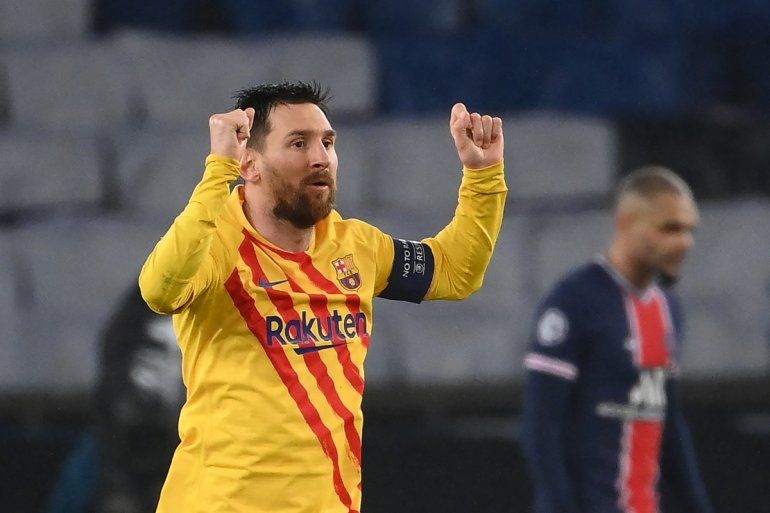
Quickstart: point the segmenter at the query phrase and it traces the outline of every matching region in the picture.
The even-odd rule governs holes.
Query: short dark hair
[[[641,197],[645,199],[649,199],[661,193],[670,193],[688,197],[693,197],[692,191],[685,181],[674,172],[664,167],[658,166],[646,166],[631,172],[620,183],[617,189],[616,196],[616,202],[628,194],[633,194]]]
[[[315,81],[309,83],[299,81],[295,82],[287,82],[263,84],[238,91],[234,96],[236,102],[235,109],[253,108],[255,113],[249,145],[261,149],[264,143],[265,136],[270,132],[271,128],[268,118],[273,109],[278,105],[312,103],[319,107],[324,114],[328,115],[328,108],[327,103],[330,99],[329,90],[323,88]]]

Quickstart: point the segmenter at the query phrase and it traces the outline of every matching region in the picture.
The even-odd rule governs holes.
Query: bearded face
[[[270,183],[274,199],[273,215],[278,219],[287,221],[301,229],[310,228],[329,215],[334,206],[336,197],[336,185],[333,178],[328,170],[315,171],[301,179],[299,183],[293,184],[287,179],[283,178],[277,169],[270,167],[265,170]]]
[[[257,160],[256,166],[261,172],[253,184],[262,190],[262,205],[275,219],[288,222],[298,229],[308,229],[329,215],[335,203],[338,160],[335,147],[336,134],[322,110],[314,104],[280,104],[270,113],[269,128],[262,142],[256,149]]]

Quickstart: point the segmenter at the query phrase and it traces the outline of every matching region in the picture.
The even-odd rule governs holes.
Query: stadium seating
[[[478,0],[422,3],[288,0],[267,6],[241,0],[224,1],[203,11],[189,0],[175,0],[155,9],[122,0],[8,0],[0,8],[0,222],[23,214],[17,226],[0,225],[0,286],[17,292],[20,277],[31,282],[28,295],[4,294],[0,303],[0,358],[31,365],[34,385],[82,385],[90,380],[94,356],[87,356],[107,308],[132,278],[154,239],[160,237],[186,202],[201,174],[208,149],[208,115],[230,109],[234,91],[263,81],[314,79],[332,88],[331,120],[339,134],[338,209],[347,217],[360,217],[399,237],[420,238],[437,233],[451,217],[456,205],[461,170],[448,128],[449,109],[456,100],[505,118],[508,215],[484,288],[462,306],[446,303],[413,308],[379,300],[376,339],[389,349],[381,358],[375,341],[370,378],[422,381],[515,377],[536,299],[564,272],[604,249],[611,232],[611,213],[604,209],[618,166],[616,129],[606,116],[652,116],[696,112],[730,88],[729,70],[750,78],[749,94],[770,99],[766,66],[761,66],[770,37],[765,7],[743,0],[727,4],[704,2],[623,0],[611,3]],[[758,372],[767,367],[765,269],[768,234],[757,235],[757,219],[768,218],[767,204],[757,202],[733,206],[707,205],[699,241],[680,288],[690,317],[691,345],[684,367],[689,374]],[[20,337],[29,341],[30,352],[16,353],[6,341]],[[433,365],[437,344],[448,344],[446,358]],[[125,269],[109,276],[103,262],[113,262]],[[191,31],[226,29],[224,33],[190,36]],[[466,340],[487,340],[483,353]],[[1,385],[19,377],[4,370]],[[741,352],[722,342],[741,340]],[[100,39],[91,38],[92,29],[108,33]],[[484,30],[468,30],[470,22],[480,23]],[[33,322],[44,313],[49,322]]]
[[[459,160],[449,129],[449,117],[451,105],[447,105],[444,116],[438,117],[406,118],[377,121],[362,130],[355,136],[367,141],[368,160],[373,169],[369,186],[376,195],[376,205],[384,208],[405,209],[419,214],[429,210],[445,217],[453,212],[457,202],[457,192],[460,184],[462,164]]]
[[[18,260],[17,272],[26,279],[24,293],[30,297],[20,313],[23,331],[20,342],[24,352],[28,372],[24,385],[33,389],[56,389],[61,392],[81,390],[92,382],[97,357],[96,344],[100,332],[121,295],[137,278],[140,267],[159,235],[156,229],[148,229],[141,225],[108,218],[88,218],[68,217],[29,225],[14,234],[14,245]]]
[[[120,133],[115,168],[121,194],[119,201],[128,216],[148,219],[164,231],[186,204],[195,186],[202,177],[205,165],[205,159],[210,150],[207,125],[195,130],[178,130],[170,131],[158,128],[151,130],[130,130]]]
[[[601,7],[596,3],[580,1],[538,0],[521,0],[514,2],[503,0],[477,0],[475,4],[476,8],[476,14],[479,24],[484,27],[515,32],[528,31],[560,33],[565,31],[585,35],[595,31],[598,25],[602,24]]]
[[[419,305],[411,305],[378,300],[372,345],[380,343],[392,370],[389,378],[395,383],[426,384],[486,383],[507,381],[520,376],[520,352],[513,339],[508,319],[491,315],[485,310],[458,303],[435,303],[429,302]]]
[[[303,31],[316,33],[332,31],[339,32],[351,31],[356,24],[357,6],[355,0],[284,0],[265,3],[246,0],[223,0],[218,2],[225,28],[240,36],[251,37],[282,30]]]
[[[472,109],[500,112],[532,105],[534,90],[540,85],[538,63],[528,67],[527,56],[517,61],[511,56],[523,41],[501,33],[473,32],[468,34],[430,34],[384,35],[375,39],[380,73],[380,107],[384,112],[407,116],[442,113],[456,101],[463,101]]]
[[[24,286],[22,277],[18,273],[16,256],[11,231],[0,231],[0,292],[0,347],[0,390],[12,390],[25,381],[25,349],[21,339],[21,331],[20,308],[23,302]]]
[[[35,40],[48,39],[65,40],[85,37],[89,32],[92,0],[4,0],[0,5],[0,41],[5,43],[12,42],[26,42]]]
[[[418,2],[406,0],[371,0],[366,2],[362,2],[360,6],[362,20],[361,24],[365,32],[373,34],[416,34],[428,32],[446,33],[459,31],[463,26],[467,18],[466,6],[463,0],[425,0]]]
[[[604,251],[610,241],[613,229],[611,212],[607,210],[591,210],[574,212],[548,213],[538,216],[532,221],[531,228],[533,237],[530,249],[536,253],[537,257],[529,271],[532,279],[531,284],[538,296],[543,294],[563,275],[575,267],[585,263]]]
[[[17,127],[57,130],[64,132],[95,130],[115,127],[130,121],[129,99],[123,83],[116,71],[118,67],[108,43],[81,42],[63,43],[54,41],[12,49],[0,49],[0,65],[5,70],[9,98],[9,121]]]
[[[770,216],[770,204],[766,200],[736,202],[732,204],[703,204],[701,224],[695,238],[696,243],[683,274],[681,292],[686,308],[689,346],[684,370],[701,375],[739,375],[743,373],[761,372],[766,369],[770,354],[768,343],[769,324],[767,314],[770,303],[770,269],[767,264],[767,256],[770,252],[770,228],[766,221]]]
[[[375,206],[378,195],[374,181],[377,171],[377,163],[372,157],[370,147],[377,144],[369,139],[370,132],[368,123],[344,123],[334,125],[337,135],[335,147],[339,163],[337,178],[337,209],[346,217],[358,217],[365,216]]]
[[[76,135],[65,132],[42,132],[29,130],[0,132],[0,152],[3,156],[3,165],[0,169],[0,213],[10,213],[21,210],[46,209],[66,207],[93,207],[101,204],[104,192],[99,148],[94,137]]]
[[[570,118],[562,116],[533,114],[505,117],[506,167],[506,177],[512,199],[549,199],[574,200],[581,197],[606,196],[611,190],[616,165],[615,158],[615,138],[612,126],[604,120],[585,118]]]
[[[89,0],[93,5],[94,20],[93,28],[100,32],[107,32],[126,28],[149,29],[160,31],[181,32],[189,32],[206,28],[199,3],[194,0],[166,0],[162,2],[138,2],[131,0]]]
[[[335,97],[333,112],[339,116],[359,116],[369,114],[374,106],[374,69],[369,47],[363,40],[350,37],[276,38],[252,42],[207,38],[191,39],[137,32],[125,32],[117,35],[114,43],[123,74],[123,80],[127,83],[143,114],[143,122],[149,125],[181,127],[206,127],[210,114],[231,110],[234,104],[233,95],[239,90],[264,82],[287,80],[315,80],[331,88]],[[336,55],[331,62],[327,55]]]

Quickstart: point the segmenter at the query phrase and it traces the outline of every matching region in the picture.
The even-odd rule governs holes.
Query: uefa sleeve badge
[[[559,344],[566,340],[569,330],[569,323],[566,317],[562,311],[556,308],[550,308],[543,313],[538,322],[537,327],[537,337],[540,344],[544,346],[554,346]]]

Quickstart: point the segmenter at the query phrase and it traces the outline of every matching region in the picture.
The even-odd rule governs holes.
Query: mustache
[[[330,187],[334,185],[334,180],[331,174],[328,170],[320,170],[312,173],[304,178],[301,183],[304,185],[322,184],[330,186]]]

